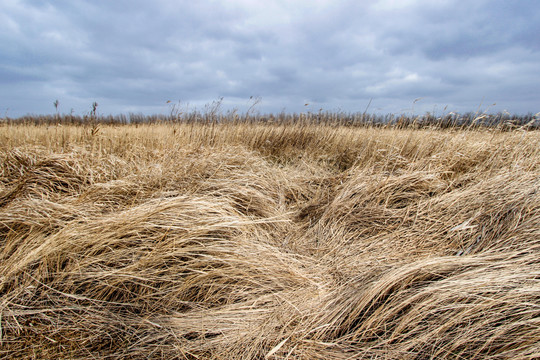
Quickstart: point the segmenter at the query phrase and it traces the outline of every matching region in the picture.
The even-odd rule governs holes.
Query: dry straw
[[[73,126],[5,125],[0,132],[0,358],[122,359],[127,358],[232,359],[347,359],[364,358],[419,359],[446,358],[531,359],[540,357],[540,161],[538,132],[505,132],[477,129],[457,130],[309,125],[269,125],[240,123],[212,125],[194,124],[122,126],[100,126],[99,132]]]

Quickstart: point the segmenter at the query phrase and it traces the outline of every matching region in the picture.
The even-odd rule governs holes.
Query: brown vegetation
[[[0,358],[73,359],[175,358],[184,359],[343,359],[368,358],[416,359],[447,358],[531,359],[540,357],[540,136],[536,131],[499,131],[495,129],[442,129],[246,124],[187,124],[120,126],[64,126],[0,125]]]

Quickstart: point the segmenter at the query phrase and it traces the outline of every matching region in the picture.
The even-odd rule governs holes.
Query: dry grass
[[[344,359],[367,358],[417,359],[446,358],[531,359],[540,357],[540,142],[539,132],[365,127],[353,128],[326,125],[178,124],[98,127],[7,125],[0,127],[0,357],[24,359],[122,359],[126,358],[233,359]]]

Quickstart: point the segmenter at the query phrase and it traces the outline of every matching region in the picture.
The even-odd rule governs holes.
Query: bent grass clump
[[[540,154],[538,133],[489,129],[350,127],[336,125],[231,123],[118,126],[102,125],[93,135],[81,126],[7,125],[0,128],[0,358],[102,358],[255,359],[452,358],[531,359],[540,357]]]

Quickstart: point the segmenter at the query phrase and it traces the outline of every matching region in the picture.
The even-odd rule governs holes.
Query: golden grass
[[[538,132],[366,127],[358,128],[324,125],[204,124],[123,126],[59,126],[3,125],[0,129],[0,357],[24,359],[88,359],[161,358],[174,359],[344,359],[367,358],[416,359],[446,358],[531,359],[540,357],[540,139]]]

